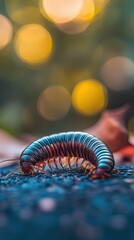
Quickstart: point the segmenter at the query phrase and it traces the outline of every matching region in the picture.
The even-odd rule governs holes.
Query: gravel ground
[[[89,180],[87,175],[81,172],[71,171],[67,170],[50,173],[46,175],[42,174],[39,174],[33,177],[27,176],[21,176],[18,174],[13,174],[7,180],[3,176],[12,169],[0,169],[0,240],[10,239],[17,240],[27,239],[66,240],[114,240],[112,239],[130,240],[134,240],[134,166],[124,167],[119,165],[120,173],[113,173],[112,178],[105,180]]]

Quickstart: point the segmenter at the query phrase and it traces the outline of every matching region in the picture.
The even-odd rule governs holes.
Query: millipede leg
[[[44,162],[42,165],[42,173],[47,174],[46,170],[45,172],[46,163]]]
[[[43,168],[43,172],[45,169],[46,165],[45,161],[42,166]]]
[[[73,170],[72,169],[70,161],[70,157],[68,157],[68,160],[69,170]]]
[[[68,157],[64,158],[66,159],[64,164],[63,165],[64,168],[67,164],[68,166]]]
[[[37,173],[40,171],[42,171],[44,164],[41,162],[39,162],[37,168],[36,169]]]
[[[23,175],[23,172],[21,168],[20,169],[20,175]]]
[[[88,162],[85,167],[85,172],[84,170],[85,174],[90,166],[91,167],[92,164],[89,162]]]
[[[64,167],[68,164],[68,160],[67,159],[68,157],[65,157],[65,162],[63,163],[63,167]]]
[[[115,168],[113,168],[113,172],[114,170],[117,174],[118,173],[121,171]]]
[[[36,168],[37,172],[38,173],[40,168],[40,164],[39,162],[37,169]]]
[[[48,165],[51,171],[52,171],[52,167],[50,162],[51,161],[47,160]]]
[[[53,162],[57,170],[58,170],[58,168],[57,163],[55,158],[53,158]]]
[[[35,169],[38,174],[39,171],[39,165],[41,164],[37,163],[35,166]]]
[[[86,160],[83,159],[83,161],[81,163],[79,170],[81,170],[83,166],[86,161]]]
[[[96,168],[96,166],[92,166],[89,170],[88,174],[89,176],[92,172],[93,174],[93,172]]]
[[[77,156],[76,161],[76,168],[78,171],[78,164],[79,158]]]
[[[34,165],[32,169],[30,172],[31,176],[34,176]]]
[[[72,164],[76,164],[76,157],[72,157],[71,164],[72,167],[74,165]]]
[[[64,168],[64,166],[63,166],[61,158],[59,156],[59,162],[62,168],[63,170]]]

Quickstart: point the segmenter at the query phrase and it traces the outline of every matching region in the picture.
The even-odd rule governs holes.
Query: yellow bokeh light
[[[95,80],[85,80],[80,82],[75,86],[75,87],[72,94],[72,103],[75,110],[84,115],[88,116],[92,116],[104,110],[107,104],[107,93],[105,88],[102,84]]]
[[[132,117],[131,117],[128,123],[128,130],[131,136],[132,134],[134,137],[134,116]]]
[[[0,49],[6,46],[11,41],[13,33],[13,28],[11,22],[4,16],[0,14]]]
[[[101,10],[102,12],[104,8],[109,1],[110,0],[94,0],[95,6],[95,13],[97,14],[101,13]]]
[[[29,25],[24,25],[24,26],[20,28],[15,37],[14,42],[15,50],[18,57],[25,62],[32,65],[37,65],[42,63],[46,61],[50,56],[52,52],[52,39],[50,33],[42,26],[38,24],[27,24]]]
[[[64,87],[59,85],[55,85],[55,86],[48,87],[48,88],[43,91],[43,92],[39,97],[37,104],[37,108],[40,115],[44,118],[50,121],[53,121],[61,119],[67,114],[70,108],[71,102],[71,97],[69,93]]]
[[[75,17],[74,21],[80,22],[87,21],[85,22],[89,21],[88,22],[92,20],[95,14],[95,8],[94,1],[92,0],[83,0],[83,4],[81,10],[77,16]]]
[[[83,5],[83,0],[49,0],[42,0],[42,5],[41,3],[44,13],[48,15],[48,16],[53,22],[58,23],[65,23],[70,21],[78,15]]]

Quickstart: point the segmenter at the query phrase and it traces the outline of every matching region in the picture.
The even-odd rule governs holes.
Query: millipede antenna
[[[5,176],[6,179],[13,173],[21,169],[21,167],[19,167],[15,169]]]
[[[19,159],[6,159],[8,160],[4,160],[0,161],[0,163],[1,163],[9,161],[19,161]]]

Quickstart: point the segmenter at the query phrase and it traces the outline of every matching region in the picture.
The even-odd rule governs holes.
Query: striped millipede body
[[[10,161],[16,160],[20,162],[20,166],[11,172],[5,177],[7,177],[19,169],[21,174],[34,175],[35,172],[47,173],[46,170],[50,169],[50,171],[67,168],[68,167],[71,171],[74,167],[77,170],[83,169],[89,174],[92,179],[110,177],[112,169],[113,169],[115,164],[113,156],[111,152],[105,144],[100,140],[94,136],[90,134],[82,132],[65,132],[63,133],[55,134],[41,138],[33,142],[24,149],[18,159],[10,159],[2,161],[0,163]]]
[[[25,174],[29,174],[33,175],[35,171],[38,172],[46,173],[46,168],[49,168],[51,172],[52,170],[62,168],[63,170],[65,166],[71,170],[74,165],[77,170],[84,168],[86,173],[86,171],[92,175],[92,178],[102,178],[109,177],[115,163],[112,154],[106,145],[100,140],[94,136],[83,132],[65,132],[44,137],[33,142],[28,146],[24,149],[19,158],[20,162],[20,172]]]

